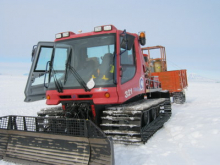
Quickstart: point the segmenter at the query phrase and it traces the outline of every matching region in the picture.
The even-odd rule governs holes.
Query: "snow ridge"
[[[214,83],[219,81],[216,80],[207,78],[202,76],[195,73],[191,73],[189,74],[188,75],[188,81],[195,82],[214,82]]]

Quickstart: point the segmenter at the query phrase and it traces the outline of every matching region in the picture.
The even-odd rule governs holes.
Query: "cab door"
[[[31,102],[45,99],[46,97],[46,92],[45,81],[47,81],[48,77],[48,73],[45,72],[47,64],[51,61],[52,53],[53,55],[54,42],[39,42],[36,49],[33,57],[32,64],[26,86],[25,91],[25,102]],[[49,70],[49,66],[47,67],[48,69],[47,70]],[[46,73],[46,77],[45,76]]]

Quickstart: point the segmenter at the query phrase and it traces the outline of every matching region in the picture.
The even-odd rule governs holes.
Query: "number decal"
[[[129,89],[126,91],[125,92],[125,98],[127,98],[132,95],[132,89],[133,88]]]

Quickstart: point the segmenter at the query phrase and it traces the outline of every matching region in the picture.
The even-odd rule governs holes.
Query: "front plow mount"
[[[96,165],[107,164],[111,165],[114,164],[114,155],[112,139],[107,138],[105,134],[90,120],[72,119],[49,117],[39,117],[17,116],[5,116],[0,118],[0,158],[6,161],[15,162],[25,164],[92,164]]]

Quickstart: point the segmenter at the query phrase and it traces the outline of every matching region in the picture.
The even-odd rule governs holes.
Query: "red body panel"
[[[119,97],[119,99],[118,103],[122,103],[132,98],[133,97],[143,93],[146,89],[146,84],[143,82],[145,82],[144,71],[143,69],[145,64],[143,57],[142,51],[141,51],[139,43],[137,34],[131,34],[135,36],[135,41],[134,41],[136,60],[136,72],[133,78],[127,82],[123,84],[121,84],[121,79],[120,74],[118,74],[117,73],[119,82],[118,81],[117,89]],[[119,66],[118,69],[118,73],[121,73],[120,72],[120,56],[119,54],[120,50],[118,46],[117,55],[118,53],[117,59],[118,63],[117,65]],[[118,40],[118,44],[119,42],[119,34],[123,32],[122,31],[118,31],[118,36],[117,34]],[[142,82],[140,82],[141,80],[142,78]]]
[[[48,98],[46,103],[49,105],[56,105],[63,101],[85,101],[89,100],[93,101],[94,104],[114,104],[118,103],[118,97],[116,89],[116,87],[112,87],[108,88],[94,88],[89,92],[85,92],[85,90],[83,89],[69,89],[63,90],[63,93],[58,93],[57,90],[51,90],[47,91],[47,95],[51,96],[50,97],[50,98],[49,100]],[[105,97],[105,93],[108,92],[110,95],[109,99]]]

